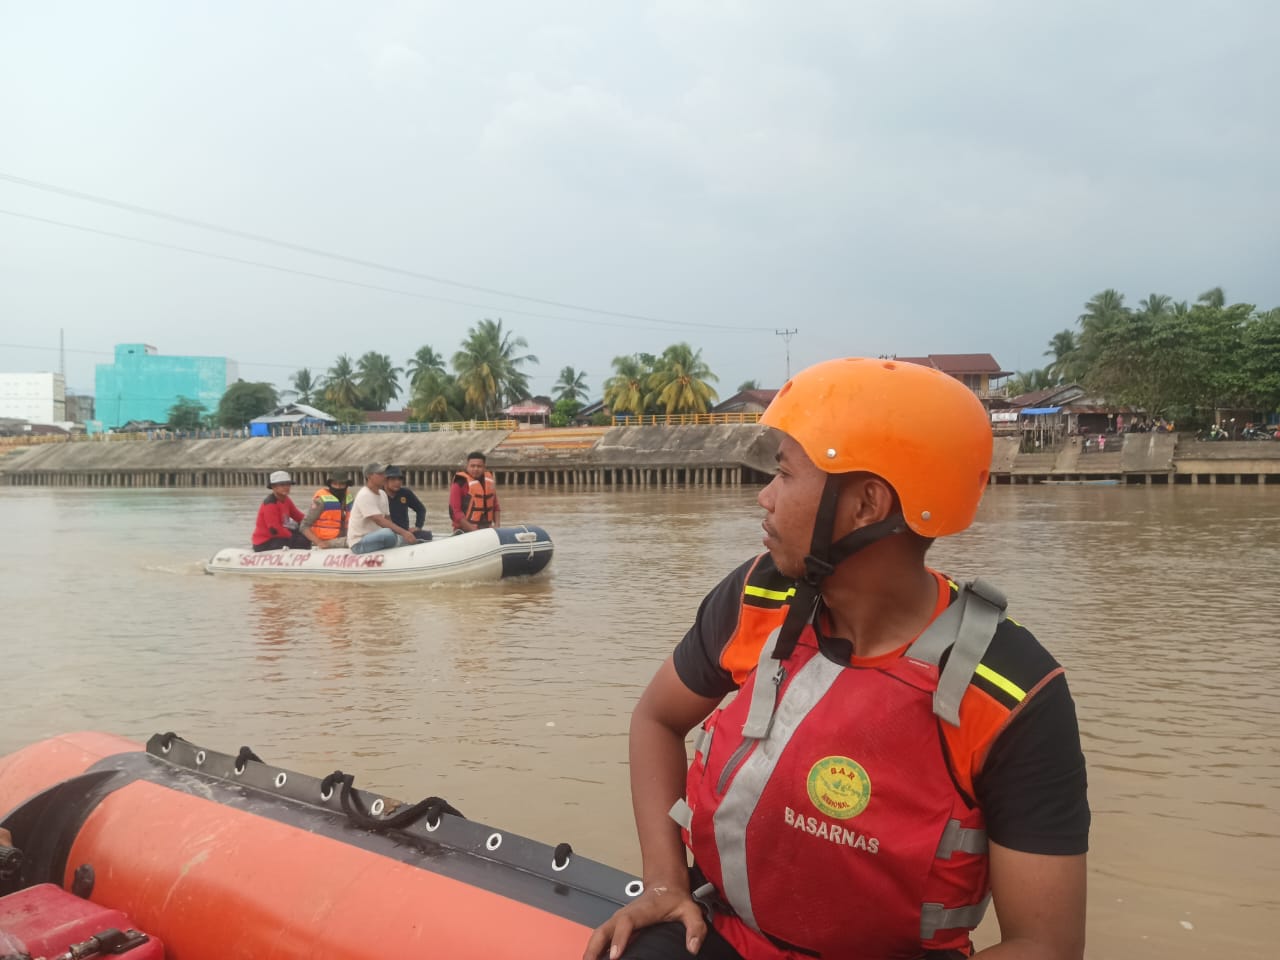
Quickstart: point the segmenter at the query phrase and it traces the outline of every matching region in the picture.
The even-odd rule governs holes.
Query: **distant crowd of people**
[[[363,486],[352,492],[352,479],[348,470],[332,469],[326,474],[326,484],[315,492],[305,515],[292,500],[293,477],[285,470],[273,471],[268,478],[269,493],[260,506],[251,540],[254,552],[288,549],[322,549],[347,548],[359,555],[432,540],[432,532],[426,528],[427,510],[418,496],[406,486],[403,469],[376,462],[365,465]],[[450,486],[448,509],[453,535],[500,526],[500,510],[495,481],[483,452],[473,451],[467,455],[465,467],[457,472]]]

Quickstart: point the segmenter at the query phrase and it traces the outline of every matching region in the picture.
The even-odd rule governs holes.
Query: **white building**
[[[16,418],[39,424],[61,423],[67,421],[66,412],[65,382],[63,375],[58,373],[0,373],[0,417]]]

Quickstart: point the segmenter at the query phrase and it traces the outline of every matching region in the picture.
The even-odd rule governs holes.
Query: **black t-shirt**
[[[1087,779],[1073,700],[1064,677],[1053,659],[1028,630],[1008,618],[1002,622],[982,662],[1004,676],[1022,678],[1028,694],[993,743],[973,785],[976,802],[982,810],[990,839],[1001,846],[1029,853],[1063,855],[1086,853],[1091,815],[1087,800]],[[746,578],[754,563],[752,559],[734,571],[703,599],[693,626],[673,651],[676,674],[691,691],[703,697],[724,697],[739,686],[721,662],[721,654],[737,628]],[[820,648],[830,658],[847,663],[851,644],[838,638],[821,638]],[[1050,677],[1038,687],[1035,678]],[[767,555],[759,560],[764,565],[771,562]]]
[[[389,516],[394,523],[406,529],[421,528],[425,522],[426,516],[426,509],[418,497],[408,487],[402,487],[395,495],[388,494],[389,510]],[[409,521],[409,514],[411,510],[415,515],[416,521],[411,528]]]

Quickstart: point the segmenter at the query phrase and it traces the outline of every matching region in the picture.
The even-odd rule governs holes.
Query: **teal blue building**
[[[97,416],[105,428],[115,428],[132,421],[148,420],[163,424],[167,422],[170,410],[181,396],[202,403],[208,412],[215,411],[227,387],[239,377],[235,362],[223,357],[177,356],[159,355],[155,347],[144,344],[117,344],[114,363],[96,365],[95,382],[95,405]]]

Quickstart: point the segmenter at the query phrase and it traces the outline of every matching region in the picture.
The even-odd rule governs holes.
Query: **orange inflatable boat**
[[[23,855],[15,876],[0,882],[0,894],[52,882],[107,910],[123,912],[133,925],[163,943],[165,955],[186,960],[425,957],[498,959],[579,957],[591,929],[643,890],[639,879],[576,855],[567,843],[552,847],[468,820],[438,797],[407,805],[354,787],[352,777],[339,771],[320,779],[273,766],[243,747],[238,756],[203,749],[171,733],[152,737],[144,749],[114,736],[89,733],[58,736],[0,759],[0,823]]]

